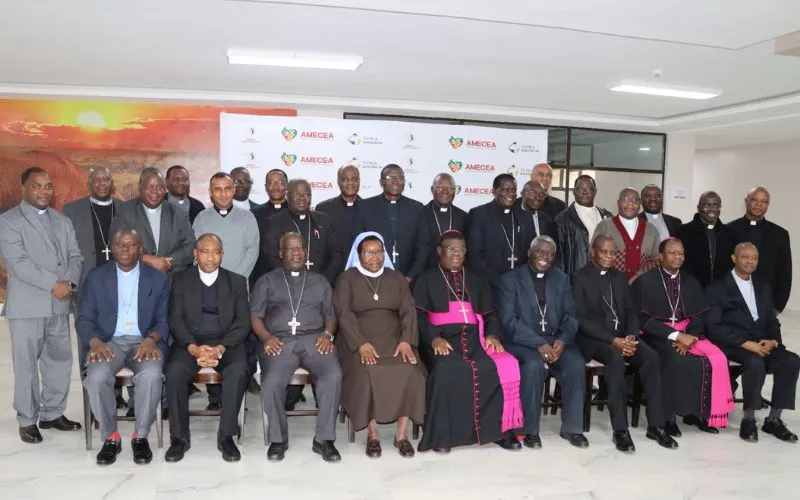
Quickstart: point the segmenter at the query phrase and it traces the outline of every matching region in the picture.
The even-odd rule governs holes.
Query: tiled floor
[[[345,426],[340,424],[338,446],[344,458],[340,464],[327,464],[310,451],[314,421],[309,417],[290,418],[291,447],[282,463],[267,462],[256,396],[248,396],[249,413],[241,463],[229,464],[221,460],[215,445],[216,419],[200,418],[192,419],[192,449],[179,464],[165,464],[161,449],[148,467],[133,464],[127,442],[115,466],[99,467],[94,462],[99,443],[96,437],[94,452],[84,450],[83,432],[42,431],[45,441],[37,446],[20,442],[12,404],[10,346],[7,324],[0,320],[0,500],[35,499],[191,499],[209,495],[225,499],[273,498],[318,499],[477,499],[660,499],[799,498],[800,446],[783,443],[762,433],[760,443],[750,445],[737,438],[741,407],[732,414],[732,426],[717,436],[705,435],[684,426],[678,451],[664,450],[645,438],[643,427],[631,431],[639,451],[632,455],[621,454],[612,447],[607,412],[595,412],[588,450],[574,449],[558,437],[559,417],[543,417],[543,449],[508,452],[493,445],[455,450],[447,456],[424,452],[411,459],[400,458],[391,446],[391,426],[384,430],[384,457],[375,461],[364,456],[365,434],[359,434],[354,444],[347,443]],[[783,318],[785,343],[800,348],[800,314]],[[67,416],[81,421],[81,391],[74,373]],[[788,411],[783,420],[794,430],[800,433],[800,416]],[[133,428],[132,423],[120,423],[121,433],[127,440]],[[192,404],[201,405],[204,398],[195,398]]]

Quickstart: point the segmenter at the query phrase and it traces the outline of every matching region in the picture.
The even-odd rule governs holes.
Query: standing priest
[[[380,184],[384,193],[364,200],[360,203],[357,220],[357,232],[374,231],[382,235],[389,255],[395,270],[403,274],[409,283],[426,269],[431,244],[423,216],[423,205],[419,202],[402,195],[405,187],[405,176],[402,168],[395,164],[388,164],[381,171]]]
[[[467,213],[453,204],[456,193],[455,181],[451,174],[441,173],[434,177],[431,187],[432,200],[424,206],[424,215],[430,241],[437,242],[443,233],[450,231],[457,231],[464,234],[467,226]],[[426,268],[435,267],[439,261],[437,248],[432,245]]]
[[[499,325],[495,315],[488,283],[464,268],[466,245],[463,235],[457,231],[447,231],[441,235],[437,249],[439,264],[425,272],[416,283],[414,294],[419,314],[420,338],[433,355],[428,380],[428,409],[419,451],[433,450],[446,452],[453,446],[496,442],[505,449],[520,449],[520,445],[511,431],[522,427],[523,419],[520,397],[520,374],[518,362],[511,354],[505,352],[499,340]]]
[[[792,263],[789,233],[782,227],[765,219],[770,202],[770,194],[764,187],[756,187],[748,192],[745,200],[746,212],[744,216],[727,224],[736,234],[738,241],[754,243],[759,252],[759,260],[757,268],[754,272],[755,276],[764,280],[772,289],[775,310],[779,313],[784,310],[788,301],[791,289],[792,279]]]
[[[704,315],[709,311],[707,299],[697,279],[681,270],[684,259],[684,245],[676,238],[669,238],[660,244],[660,267],[647,272],[634,281],[632,289],[633,297],[639,311],[640,327],[643,333],[642,337],[659,355],[662,371],[666,417],[666,430],[671,436],[679,437],[681,433],[675,421],[675,414],[684,415],[684,424],[693,425],[706,433],[718,434],[717,427],[726,427],[729,413],[734,408],[726,356],[713,344],[703,337],[706,331]]]
[[[356,224],[358,212],[358,207],[362,199],[358,194],[360,187],[360,176],[359,169],[353,165],[347,165],[339,169],[337,173],[337,184],[340,190],[340,195],[317,204],[315,212],[329,215],[337,226],[337,233],[342,247],[346,249],[350,247],[356,235]],[[342,267],[339,272],[344,271],[344,261]]]

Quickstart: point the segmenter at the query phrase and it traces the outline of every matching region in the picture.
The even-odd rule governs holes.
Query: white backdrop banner
[[[446,172],[454,176],[457,186],[456,205],[466,210],[491,200],[491,188],[494,177],[501,173],[510,173],[517,178],[520,190],[525,181],[529,180],[533,166],[547,160],[547,131],[391,121],[351,120],[328,118],[259,116],[221,113],[220,126],[220,166],[226,171],[242,166],[249,169],[254,180],[251,198],[257,202],[265,202],[264,178],[269,169],[282,168],[290,178],[304,178],[310,182],[314,204],[339,195],[336,179],[338,167],[354,164],[360,171],[362,197],[374,196],[382,191],[379,184],[380,171],[386,164],[395,163],[404,169],[406,180],[405,195],[426,204],[431,198],[430,187],[435,174]]]

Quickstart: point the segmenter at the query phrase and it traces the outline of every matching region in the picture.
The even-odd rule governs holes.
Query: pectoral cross
[[[506,260],[510,262],[510,268],[513,269],[514,269],[515,265],[515,262],[519,259],[512,253],[510,257],[506,259]]]
[[[309,260],[307,260],[305,264],[305,266],[307,269],[308,270],[315,264]]]
[[[287,324],[291,327],[291,331],[292,335],[296,335],[296,330],[299,325],[300,327],[300,322],[297,322],[296,317],[292,317],[291,322],[290,320]]]
[[[100,252],[103,253],[105,255],[105,259],[106,261],[110,260],[109,256],[111,253],[111,252],[108,247],[106,247]]]
[[[459,310],[463,315],[465,324],[467,322],[468,322],[467,314],[468,310],[466,309],[465,304],[464,302],[461,302],[461,307]]]
[[[618,330],[618,326],[620,322],[618,319],[619,318],[614,317],[613,321],[614,323],[614,330],[616,331]]]
[[[396,260],[399,255],[400,254],[396,252],[396,244],[393,244],[393,249],[391,254],[392,256],[392,263],[395,264],[396,264]]]
[[[546,330],[547,321],[546,320],[543,314],[539,323],[541,326],[543,334]]]
[[[669,318],[671,322],[671,326],[674,327],[677,320],[675,313],[673,313],[673,315]]]

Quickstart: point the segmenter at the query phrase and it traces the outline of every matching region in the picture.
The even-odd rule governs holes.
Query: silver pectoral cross
[[[468,321],[467,314],[468,311],[465,306],[464,302],[461,303],[461,308],[458,310],[463,314],[464,320],[465,323],[469,322]]]
[[[546,320],[544,315],[543,314],[539,323],[541,326],[543,334],[546,330],[546,325],[548,324]]]
[[[314,266],[314,263],[309,260],[307,260],[305,264],[305,268],[306,266],[307,270],[310,270],[311,267]]]
[[[105,258],[106,261],[110,260],[110,256],[111,252],[108,247],[106,247],[100,252],[104,254]]]
[[[613,318],[614,326],[614,330],[617,332],[620,321],[619,322],[618,318],[615,317]]]
[[[399,257],[399,253],[397,252],[396,251],[396,244],[393,244],[393,249],[391,254],[392,256],[392,263],[395,264],[397,263],[397,257]]]
[[[675,313],[674,312],[670,318],[669,318],[671,322],[671,326],[674,327],[677,320]]]
[[[519,259],[512,253],[510,257],[506,259],[506,260],[510,262],[510,268],[513,269],[514,269],[515,265],[515,262]]]
[[[291,333],[292,335],[296,335],[296,331],[297,327],[301,325],[298,321],[297,323],[296,317],[292,317],[291,322],[290,320],[287,324],[291,327]]]

